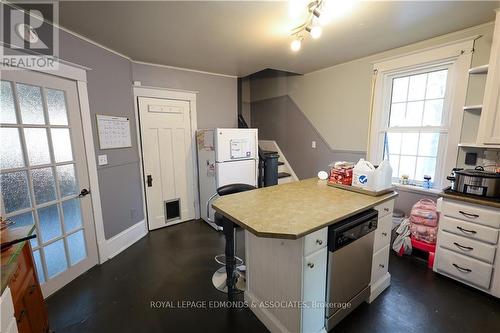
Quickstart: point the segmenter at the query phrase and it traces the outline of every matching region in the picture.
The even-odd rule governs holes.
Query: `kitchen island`
[[[396,191],[377,197],[370,196],[327,186],[326,180],[308,179],[302,181],[284,184],[221,197],[214,202],[213,207],[218,213],[245,229],[245,240],[247,275],[247,288],[245,292],[245,299],[249,304],[251,309],[271,332],[319,332],[327,330],[325,316],[328,254],[328,226],[332,225],[371,208],[377,209],[379,213],[378,227],[375,233],[370,302],[390,284],[390,276],[387,270],[392,212]]]

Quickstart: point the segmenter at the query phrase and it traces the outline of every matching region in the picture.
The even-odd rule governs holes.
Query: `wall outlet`
[[[98,155],[98,164],[99,166],[106,165],[108,164],[107,155],[105,154],[103,155]]]
[[[314,150],[316,147],[316,141],[312,141],[311,146]]]

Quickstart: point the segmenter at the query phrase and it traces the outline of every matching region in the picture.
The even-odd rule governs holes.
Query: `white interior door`
[[[98,260],[91,200],[91,195],[79,196],[82,189],[90,189],[81,122],[76,82],[29,71],[2,71],[0,105],[0,158],[1,212],[18,226],[35,223],[37,238],[30,241],[38,275],[44,296],[48,296],[96,264]]]
[[[195,219],[193,176],[192,140],[190,118],[190,101],[140,97],[138,101],[140,116],[141,137],[143,158],[144,179],[147,207],[148,224],[150,230],[185,221]]]

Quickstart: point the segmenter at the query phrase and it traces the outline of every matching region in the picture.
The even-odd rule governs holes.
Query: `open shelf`
[[[483,106],[484,105],[471,105],[469,106],[464,106],[463,109],[465,111],[481,111]]]
[[[488,145],[473,143],[459,143],[458,146],[460,147],[467,148],[471,148],[488,149],[500,149],[500,146],[492,145]]]
[[[488,72],[488,64],[484,65],[475,67],[469,69],[469,74],[487,74]]]

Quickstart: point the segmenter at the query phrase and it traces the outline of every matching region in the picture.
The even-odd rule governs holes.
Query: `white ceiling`
[[[60,24],[65,27],[136,60],[231,75],[244,76],[266,68],[272,68],[301,73],[305,73],[379,52],[494,20],[494,8],[500,7],[500,1],[385,1],[381,2],[365,1],[359,3],[352,13],[325,26],[319,40],[306,39],[301,50],[294,54],[290,49],[288,5],[286,1],[204,1],[200,2],[186,1],[145,1],[77,2],[60,2]]]

